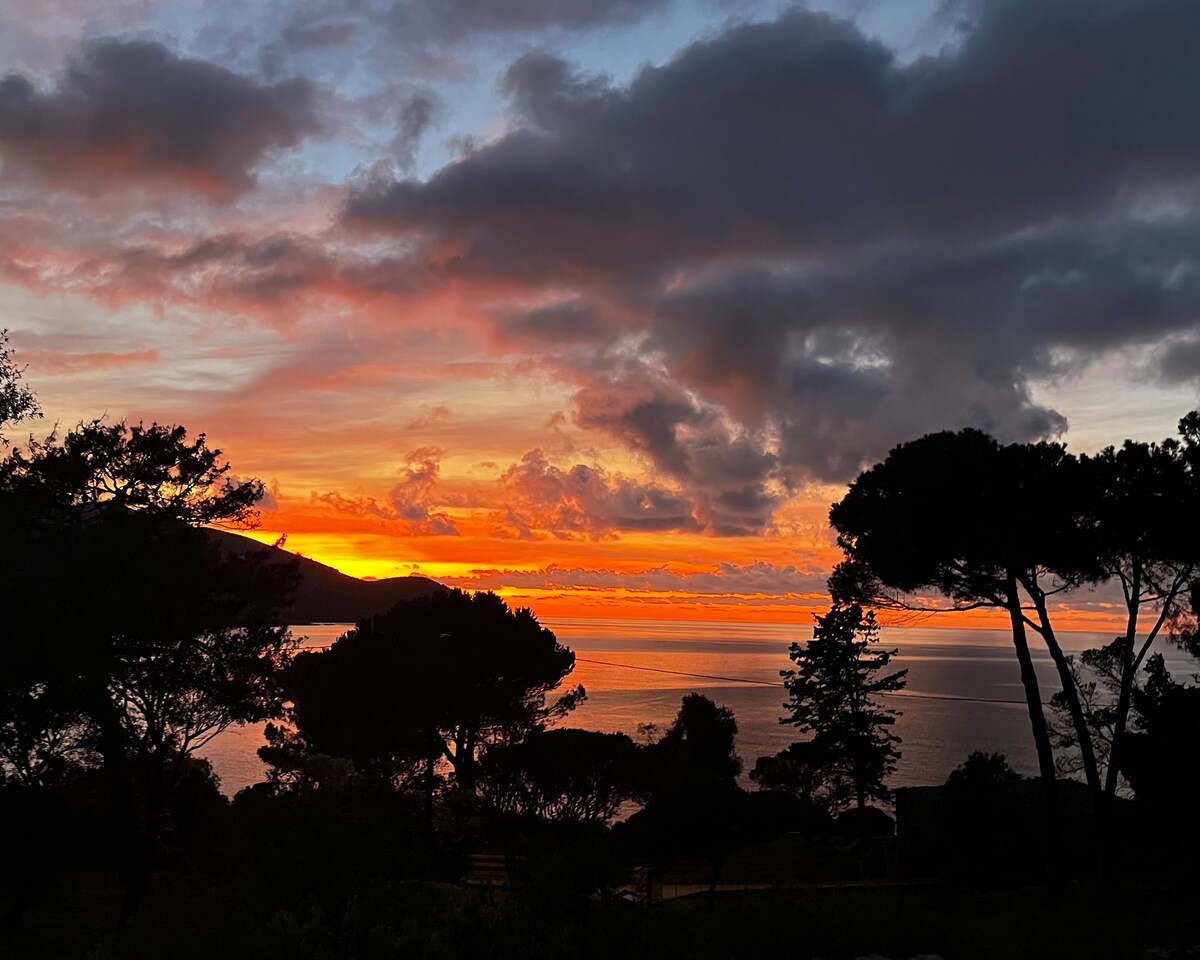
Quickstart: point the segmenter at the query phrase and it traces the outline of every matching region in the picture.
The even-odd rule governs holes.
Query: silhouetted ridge
[[[428,595],[446,588],[441,584],[425,577],[413,576],[367,581],[352,577],[317,561],[292,554],[300,565],[300,578],[293,603],[285,619],[292,624],[331,622],[356,622],[387,611],[398,602]],[[269,550],[274,549],[250,538],[225,531],[211,529],[207,531],[226,551],[242,553],[252,550]]]

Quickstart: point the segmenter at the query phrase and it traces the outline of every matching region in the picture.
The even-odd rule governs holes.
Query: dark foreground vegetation
[[[280,548],[230,548],[202,528],[253,523],[261,484],[235,480],[219,451],[178,427],[91,423],[12,450],[0,463],[0,590],[6,612],[0,636],[0,953],[17,957],[329,958],[915,956],[1135,957],[1200,945],[1194,822],[1200,687],[1171,676],[1151,646],[1161,633],[1195,653],[1199,417],[1182,422],[1183,439],[1075,460],[1053,445],[1006,447],[970,430],[906,444],[856,482],[832,515],[848,557],[831,582],[832,604],[782,676],[783,718],[802,738],[776,756],[758,758],[743,789],[733,712],[693,692],[667,729],[605,734],[565,725],[586,691],[569,683],[575,657],[527,610],[511,610],[495,595],[439,590],[370,615],[328,649],[299,653],[287,627],[299,565]],[[909,606],[920,588],[1007,612],[1043,768],[1037,781],[1019,778],[998,755],[972,754],[944,785],[892,792],[886,784],[902,746],[878,697],[903,690],[906,676],[879,647],[873,605]],[[1049,596],[1107,582],[1124,588],[1129,629],[1111,645],[1075,660],[1061,654]],[[197,750],[230,725],[266,721],[267,780],[227,800]],[[1048,719],[1028,667],[1030,633],[1045,641],[1064,681]],[[6,352],[0,349],[0,423],[37,412]],[[926,528],[913,523],[939,505],[954,514]]]
[[[1191,900],[1178,891],[1137,890],[1114,892],[1098,885],[1070,889],[1051,904],[1035,889],[986,889],[937,886],[849,887],[722,894],[713,911],[701,900],[678,900],[648,908],[596,904],[583,913],[551,913],[525,899],[501,898],[451,884],[381,881],[335,895],[324,893],[287,897],[249,883],[235,884],[182,875],[163,885],[144,913],[114,933],[104,913],[117,899],[98,876],[81,875],[59,890],[59,902],[36,916],[40,935],[5,945],[16,960],[85,955],[101,960],[164,956],[190,960],[261,958],[265,960],[333,960],[399,958],[415,960],[556,958],[655,960],[666,957],[702,960],[930,955],[996,960],[1044,958],[1183,957],[1197,935]]]
[[[1036,811],[1011,792],[1010,774],[977,757],[944,792],[945,845],[910,846],[902,837],[864,837],[858,824],[803,812],[772,794],[727,788],[728,807],[689,793],[647,803],[643,811],[615,827],[501,813],[484,800],[451,790],[438,799],[432,823],[425,822],[423,797],[368,778],[332,788],[243,791],[231,804],[220,797],[201,767],[177,790],[144,899],[133,916],[117,921],[124,894],[111,867],[122,838],[108,827],[102,791],[82,776],[57,807],[44,810],[36,844],[10,833],[8,851],[38,857],[39,872],[21,931],[4,933],[5,957],[323,958],[640,957],[914,956],[926,952],[948,957],[1143,957],[1149,947],[1184,949],[1199,941],[1193,866],[1178,852],[1179,835],[1163,835],[1139,821],[1123,841],[1118,870],[1100,876],[1082,858],[1071,882],[1051,895],[1040,878],[1022,873],[1018,846],[1043,832]],[[631,902],[623,894],[645,893],[633,864],[644,865],[663,883],[692,880],[696,891],[679,899]],[[712,896],[705,888],[716,876],[713,859],[722,860],[727,882]],[[502,870],[480,869],[476,851],[504,858]]]

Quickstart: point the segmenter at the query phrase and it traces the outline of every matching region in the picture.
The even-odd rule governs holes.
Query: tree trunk
[[[1123,639],[1121,665],[1121,683],[1104,790],[1105,798],[1110,800],[1115,794],[1119,776],[1120,757],[1127,726],[1127,719],[1130,708],[1134,675],[1134,633],[1133,616],[1131,616],[1131,625],[1128,635]]]
[[[711,870],[710,882],[707,899],[707,911],[712,914],[715,910],[716,892],[720,882],[725,857],[723,855],[715,857],[711,857],[709,861]]]
[[[472,728],[464,732],[462,751],[456,771],[456,780],[460,789],[474,793],[476,789],[477,773],[477,767],[475,753],[475,732]]]
[[[440,755],[440,740],[435,738],[429,748],[426,764],[424,791],[424,808],[426,829],[432,831],[434,795],[436,780],[436,765]]]
[[[1062,841],[1053,753],[1038,683],[1028,645],[1015,577],[1010,574],[1006,579],[1006,601],[1011,624],[1013,641],[1017,656],[1037,753],[1042,784],[1046,825],[1046,873],[1048,885],[1056,888],[1061,881],[1060,854]]]
[[[1102,801],[1102,787],[1090,730],[1087,724],[1070,664],[1057,640],[1046,606],[1044,594],[1039,590],[1026,586],[1034,600],[1042,629],[1041,634],[1057,670],[1078,743],[1087,783],[1091,792],[1095,809],[1099,813]]]
[[[1137,631],[1140,606],[1141,567],[1135,566],[1131,589],[1127,591],[1127,626],[1122,653],[1121,683],[1113,737],[1105,786],[1105,796],[1110,806],[1116,791],[1120,770],[1120,753],[1128,726],[1128,717],[1136,674],[1160,632],[1166,623],[1179,592],[1189,580],[1193,566],[1189,566],[1176,573],[1171,587],[1160,599],[1161,608],[1158,617],[1138,649],[1137,644]]]
[[[127,746],[119,710],[105,691],[84,691],[85,711],[97,727],[97,747],[102,759],[102,765],[120,849],[116,851],[119,881],[125,888],[119,915],[122,922],[134,914],[141,900],[146,877],[140,868],[142,832],[138,798],[134,776],[127,753]]]
[[[1127,722],[1134,676],[1134,656],[1142,586],[1142,567],[1135,553],[1131,558],[1131,575],[1128,585],[1122,578],[1127,608],[1127,625],[1121,652],[1121,683],[1105,785],[1105,798],[1114,797],[1118,780],[1120,755]],[[1164,603],[1164,615],[1169,605]]]

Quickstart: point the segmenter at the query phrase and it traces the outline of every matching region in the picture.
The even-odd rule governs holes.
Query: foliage
[[[336,890],[376,884],[383,879],[430,876],[435,868],[417,797],[395,791],[378,780],[356,778],[338,786],[312,790],[277,791],[262,783],[239,791],[232,805],[226,857],[261,878],[259,894],[268,890],[284,892],[285,898],[310,894],[324,896]]]
[[[8,330],[0,330],[0,430],[9,423],[42,416],[32,391],[22,384],[23,370],[15,362],[8,344]],[[7,446],[8,441],[0,434],[0,443]]]
[[[895,820],[880,808],[863,806],[850,808],[841,812],[834,822],[834,828],[841,836],[862,838],[871,837],[892,837],[895,832]]]
[[[645,762],[647,790],[653,791],[665,783],[672,783],[682,777],[702,776],[732,782],[742,770],[742,762],[735,750],[737,724],[732,710],[716,703],[700,693],[692,692],[683,697],[678,713],[664,735],[658,741],[647,744]]]
[[[728,855],[757,834],[756,825],[750,817],[749,794],[731,780],[700,774],[692,774],[675,780],[652,795],[643,808],[614,828],[615,839],[625,846],[635,860],[644,864],[665,864],[680,858],[707,860],[712,866],[712,886],[718,884],[721,867]]]
[[[1004,788],[1020,781],[1021,777],[1008,763],[1004,754],[975,751],[968,756],[967,760],[952,771],[946,782],[946,786],[952,791],[985,791]]]
[[[1019,785],[1023,778],[1010,767],[1003,754],[975,751],[947,779],[944,791],[943,829],[945,833],[941,855],[945,866],[953,875],[961,878],[994,883],[998,877],[1021,875],[1026,865],[1023,853],[1036,829],[1020,802]]]
[[[294,643],[278,616],[294,583],[295,562],[268,548],[255,546],[241,553],[222,550],[198,525],[216,522],[250,523],[262,484],[234,482],[220,452],[178,427],[91,423],[14,451],[0,467],[0,503],[7,555],[21,560],[0,566],[0,595],[14,599],[1,653],[5,712],[0,729],[20,728],[25,742],[53,742],[65,718],[69,729],[87,729],[87,740],[102,757],[131,860],[127,877],[145,879],[146,865],[186,758],[230,725],[276,717],[283,706],[278,674]]]
[[[1188,589],[1200,562],[1200,416],[1193,411],[1178,422],[1180,439],[1168,438],[1158,444],[1127,441],[1119,448],[1109,447],[1093,457],[1080,458],[1082,482],[1078,497],[1083,511],[1075,534],[1081,542],[1080,551],[1098,558],[1101,578],[1119,584],[1126,607],[1126,631],[1108,646],[1086,652],[1081,660],[1100,681],[1100,687],[1081,686],[1083,724],[1077,718],[1075,745],[1086,759],[1089,748],[1094,749],[1104,770],[1104,789],[1109,798],[1116,792],[1126,729],[1138,675],[1156,639],[1166,629],[1178,636],[1180,624],[1186,619]],[[1087,744],[1081,726],[1092,733],[1093,744]],[[1145,609],[1151,614],[1144,627],[1140,620]],[[1047,620],[1044,608],[1038,608],[1041,620]]]
[[[1122,663],[1125,637],[1119,637],[1103,647],[1084,650],[1078,657],[1068,658],[1098,769],[1104,771],[1108,769],[1115,732],[1122,678]],[[1055,745],[1060,751],[1056,756],[1056,767],[1062,773],[1069,775],[1082,771],[1080,743],[1066,695],[1060,689],[1051,696],[1051,731]]]
[[[618,900],[579,912],[549,914],[524,897],[485,896],[452,884],[406,880],[377,880],[311,889],[264,881],[259,877],[209,879],[191,872],[179,877],[155,910],[116,930],[81,911],[79,881],[65,888],[25,941],[11,945],[13,960],[84,955],[97,960],[171,956],[172,960],[255,957],[264,960],[325,960],[355,957],[373,960],[427,960],[559,958],[595,960],[685,957],[689,960],[775,960],[780,957],[937,956],[1000,960],[1016,957],[1053,957],[1059,960],[1146,956],[1152,952],[1185,954],[1197,942],[1193,887],[1187,886],[1122,889],[1123,903],[1143,921],[1138,924],[1114,922],[1112,897],[1086,883],[1047,904],[1039,888],[981,891],[965,885],[897,884],[881,897],[878,885],[834,885],[721,894],[712,912],[692,898],[640,910]],[[87,888],[99,900],[108,890]]]
[[[1010,620],[1043,778],[1049,784],[1055,773],[1053,746],[1028,648],[1027,631],[1042,636],[1058,673],[1061,690],[1054,698],[1058,719],[1053,739],[1074,754],[1065,767],[1082,771],[1098,802],[1116,792],[1122,740],[1138,671],[1163,627],[1179,623],[1182,603],[1200,557],[1200,415],[1193,413],[1179,421],[1180,436],[1155,444],[1133,442],[1075,459],[1059,444],[1001,444],[976,430],[934,434],[893,449],[886,460],[862,474],[830,515],[848,560],[835,577],[849,594],[912,609],[929,609],[916,594],[930,588],[950,598],[955,609],[989,605],[1005,610]],[[1083,664],[1099,674],[1097,686],[1062,650],[1055,632],[1052,597],[1076,587],[1110,581],[1120,586],[1126,605],[1126,631],[1113,646],[1084,655]],[[1145,608],[1155,614],[1144,629],[1138,620]]]
[[[837,809],[841,804],[834,800],[828,773],[831,759],[823,748],[823,744],[810,740],[794,742],[774,756],[758,757],[749,777],[764,790],[779,791],[811,804],[823,810]]]
[[[350,633],[324,651],[302,652],[295,657],[284,678],[291,706],[288,727],[269,725],[266,730],[267,745],[259,750],[260,757],[272,767],[271,778],[282,785],[333,785],[356,773],[388,781],[399,788],[417,781],[422,763],[431,755],[440,758],[441,740],[428,714],[432,690],[417,682],[407,650],[399,643],[372,643],[359,633]]]
[[[544,728],[549,720],[566,715],[586,695],[580,686],[547,704],[546,698],[574,668],[574,654],[538,623],[528,608],[511,611],[497,595],[453,590],[399,603],[386,614],[361,623],[325,651],[300,655],[288,678],[299,751],[349,757],[366,768],[377,768],[394,777],[410,765],[423,762],[429,780],[442,759],[451,765],[458,787],[474,790],[479,756],[487,746],[518,742]]]
[[[757,766],[760,782],[765,780],[836,811],[853,802],[863,809],[868,799],[884,799],[889,795],[884,782],[896,765],[898,737],[889,731],[899,712],[882,706],[872,698],[898,691],[905,687],[907,670],[878,677],[896,651],[876,650],[878,631],[873,611],[864,612],[859,604],[836,605],[817,619],[812,640],[803,645],[794,642],[789,654],[796,666],[782,673],[790,697],[784,722],[813,735],[808,742],[793,745],[768,764]]]
[[[1028,633],[1037,622],[1028,617],[1021,590],[1033,591],[1041,602],[1052,592],[1099,576],[1099,564],[1077,551],[1074,474],[1078,463],[1058,444],[1003,445],[976,429],[932,434],[894,448],[885,460],[860,475],[829,514],[846,558],[830,582],[846,599],[911,610],[937,609],[919,594],[930,589],[949,599],[951,610],[996,607],[1008,616],[1038,760],[1051,842],[1045,849],[1051,878],[1058,870],[1060,827],[1054,783],[1056,771],[1040,685],[1029,648]],[[1068,697],[1074,696],[1070,667],[1051,633],[1043,633]],[[1091,745],[1081,708],[1070,710],[1082,746]],[[1083,756],[1090,785],[1098,794],[1101,782],[1092,757]],[[1042,586],[1048,576],[1054,586]]]
[[[221,459],[222,451],[208,446],[204,433],[190,440],[183,426],[112,423],[96,420],[80,424],[61,438],[56,433],[40,441],[31,438],[26,448],[15,448],[0,471],[0,481],[9,494],[20,495],[22,506],[47,519],[86,522],[103,510],[145,511],[161,519],[172,519],[192,525],[217,524],[252,526],[258,521],[254,507],[265,491],[258,480],[240,481],[231,475],[231,466]]]
[[[1005,579],[1011,576],[1037,577],[1048,571],[1074,572],[1075,557],[1064,534],[1072,528],[1073,480],[1077,464],[1059,444],[1002,445],[978,430],[932,434],[894,448],[885,460],[860,475],[830,513],[830,521],[848,558],[863,565],[874,578],[877,597],[846,597],[903,603],[904,595],[929,587],[952,599],[959,609],[987,605],[1009,608]],[[1094,569],[1077,572],[1080,577],[1093,573]]]
[[[58,602],[58,615],[52,622],[27,624],[26,636],[42,637],[42,646],[5,651],[21,673],[35,681],[28,689],[45,693],[82,712],[112,737],[119,727],[120,750],[154,764],[168,756],[186,756],[233,723],[258,721],[277,714],[282,702],[276,674],[292,645],[287,629],[273,623],[274,603],[281,603],[290,585],[291,568],[264,549],[237,556],[223,554],[202,531],[148,514],[123,512],[106,514],[71,529],[40,529],[25,556],[33,560],[29,573],[50,568],[75,577],[73,590]],[[140,598],[135,602],[118,600],[128,584],[136,584]]]
[[[566,728],[537,733],[521,742],[489,750],[483,760],[481,782],[483,795],[503,812],[542,817],[552,821],[578,823],[605,823],[616,815],[623,804],[637,794],[637,748],[627,735]]]
[[[1161,830],[1168,825],[1185,824],[1190,828],[1195,792],[1195,771],[1200,768],[1200,689],[1194,676],[1190,685],[1176,682],[1167,670],[1162,654],[1155,654],[1147,661],[1147,682],[1134,695],[1140,731],[1129,736],[1128,750],[1122,760],[1122,771],[1129,781],[1139,802],[1149,811]]]
[[[24,561],[4,568],[1,585],[5,595],[27,599],[17,618],[25,642],[8,645],[4,652],[17,697],[26,698],[25,719],[49,701],[69,719],[83,713],[110,738],[106,750],[135,754],[154,764],[168,756],[186,756],[233,723],[260,720],[275,714],[281,704],[276,672],[291,645],[288,633],[273,620],[292,585],[291,564],[264,547],[239,556],[223,552],[195,525],[220,520],[248,523],[262,486],[254,482],[235,485],[226,478],[230,468],[202,437],[190,441],[182,428],[92,424],[15,452],[0,471],[0,501],[7,509],[9,545]],[[52,620],[39,616],[39,601],[56,609]],[[45,733],[50,736],[63,722],[46,717]]]
[[[47,787],[64,781],[78,770],[95,765],[94,730],[84,714],[45,683],[36,683],[26,686],[10,682],[0,685],[0,784],[11,782],[36,787]]]

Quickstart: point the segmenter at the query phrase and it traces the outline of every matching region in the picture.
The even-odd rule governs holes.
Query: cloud
[[[986,0],[946,5],[959,33],[935,54],[907,59],[838,17],[793,8],[770,22],[732,22],[621,83],[540,51],[518,57],[499,80],[510,114],[432,175],[418,179],[414,164],[453,97],[441,100],[406,73],[422,44],[462,45],[476,70],[519,35],[629,23],[668,2],[537,0],[338,4],[319,0],[214,26],[207,51],[237,48],[246,72],[265,43],[280,47],[280,71],[303,68],[337,84],[349,156],[368,141],[383,159],[337,185],[308,182],[281,166],[249,191],[273,155],[318,133],[316,89],[308,80],[272,82],[172,53],[158,43],[110,40],[85,44],[53,87],[12,76],[0,82],[0,154],[17,197],[5,211],[3,277],[34,288],[80,291],[115,305],[141,301],[269,324],[296,349],[295,362],[259,379],[259,392],[396,390],[381,359],[402,360],[404,335],[421,324],[481,377],[520,376],[532,395],[555,383],[565,414],[533,455],[503,471],[507,510],[485,495],[481,507],[508,536],[602,538],[633,530],[691,530],[733,535],[777,531],[779,508],[810,483],[842,483],[897,442],[936,429],[976,425],[1008,441],[1062,435],[1067,421],[1040,389],[1107,353],[1136,352],[1149,374],[1171,384],[1200,378],[1200,118],[1190,101],[1200,79],[1200,6],[1179,0]],[[329,499],[327,506],[435,533],[453,528],[440,452],[408,461],[390,497]],[[355,346],[333,350],[313,330],[344,322]],[[623,448],[622,473],[603,468],[592,443]],[[387,72],[348,56],[368,49],[399,57]],[[150,204],[109,194],[126,186],[158,190]],[[454,430],[469,431],[472,406],[454,399]],[[288,221],[293,192],[323,195]],[[431,412],[411,427],[433,430],[439,397],[421,394]]]
[[[314,491],[310,495],[310,502],[327,508],[336,513],[353,517],[391,521],[399,519],[396,510],[389,505],[381,504],[377,498],[363,495],[357,496],[347,496],[337,491],[328,491],[320,494]]]
[[[396,110],[396,134],[391,144],[392,152],[403,169],[414,169],[416,153],[422,138],[434,125],[438,105],[434,97],[426,93],[410,95],[401,101]]]
[[[160,350],[155,349],[119,352],[106,351],[86,352],[55,352],[48,350],[25,351],[23,356],[41,375],[54,374],[72,374],[124,367],[156,365],[160,359]]]
[[[609,335],[612,329],[599,314],[596,304],[580,298],[574,298],[534,307],[505,310],[495,321],[495,334],[504,344],[525,343],[540,347],[550,343],[568,344],[579,343],[588,344]]]
[[[478,569],[454,580],[455,585],[481,590],[506,588],[554,590],[561,589],[623,590],[633,593],[683,593],[708,596],[767,597],[795,599],[825,597],[827,572],[805,570],[792,565],[781,566],[759,562],[745,565],[722,563],[712,570],[694,571],[677,571],[664,566],[633,572],[552,565],[536,570],[506,569]]]
[[[667,6],[670,0],[505,0],[397,0],[385,16],[394,36],[402,43],[440,43],[460,41],[472,35],[539,31],[552,28],[575,30],[607,25],[630,23]]]
[[[779,495],[768,492],[767,485],[775,477],[778,462],[762,439],[739,433],[715,409],[699,403],[667,378],[657,378],[647,368],[626,367],[607,379],[597,378],[574,395],[574,422],[585,429],[600,430],[644,455],[656,471],[677,480],[697,502],[697,512],[704,526],[721,535],[744,535],[760,532],[767,523]]]
[[[357,24],[348,21],[306,24],[292,23],[282,29],[280,36],[289,51],[296,52],[338,46],[350,40],[357,31]]]
[[[891,51],[831,16],[797,10],[776,21],[739,26],[712,40],[691,45],[662,67],[646,67],[627,88],[580,76],[550,54],[527,54],[511,66],[503,82],[523,123],[518,129],[423,183],[399,182],[355,198],[348,212],[363,221],[466,235],[473,256],[503,271],[528,258],[547,269],[567,258],[583,264],[614,228],[651,223],[649,237],[633,233],[600,261],[627,274],[667,270],[694,253],[818,252],[900,237],[952,238],[1002,232],[1094,210],[1117,201],[1125,191],[1193,170],[1200,132],[1187,92],[1200,80],[1200,11],[1188,4],[1115,2],[1081,6],[1068,0],[988,2],[978,25],[956,50],[904,66]],[[578,227],[586,216],[597,227],[593,243]],[[504,256],[501,238],[519,247]],[[479,244],[485,228],[497,242]]]
[[[495,338],[573,386],[574,424],[621,441],[695,501],[707,529],[762,531],[780,500],[806,482],[843,482],[897,441],[933,430],[971,425],[1013,441],[1060,435],[1067,420],[1034,399],[1031,383],[1061,376],[1102,352],[1174,337],[1161,356],[1164,377],[1180,379],[1193,369],[1199,307],[1200,119],[1189,100],[1200,79],[1200,7],[1179,1],[987,0],[962,19],[960,37],[935,55],[905,61],[848,22],[796,9],[773,21],[735,25],[618,85],[541,52],[514,61],[501,82],[514,110],[515,127],[422,181],[378,179],[353,189],[344,213],[347,225],[428,245],[456,277],[524,290],[514,309],[496,311]]]
[[[234,474],[227,477],[227,482],[232,488],[236,489],[251,481],[262,483],[262,495],[256,503],[255,508],[262,513],[269,514],[273,513],[279,509],[280,491],[278,484],[274,481],[263,483],[255,478],[247,478]]]
[[[441,508],[450,498],[439,487],[440,461],[446,452],[434,445],[411,450],[405,455],[406,465],[401,471],[401,479],[392,487],[384,501],[372,495],[346,495],[338,491],[312,492],[309,498],[311,504],[344,516],[379,521],[385,529],[393,535],[414,537],[433,536],[458,536],[458,531],[452,518]]]
[[[450,408],[441,404],[431,407],[422,404],[422,415],[409,421],[406,425],[407,431],[423,430],[442,424],[451,419],[452,415]]]
[[[0,229],[14,256],[0,264],[0,277],[35,288],[70,288],[114,304],[148,302],[184,304],[245,317],[252,314],[278,326],[293,325],[317,305],[341,304],[358,308],[385,303],[394,298],[409,300],[445,287],[445,279],[404,251],[361,250],[347,243],[334,250],[324,239],[296,233],[270,233],[262,236],[248,231],[216,232],[201,237],[171,234],[113,239],[50,228],[40,220],[34,230]]]
[[[540,449],[525,454],[520,462],[509,466],[499,478],[500,495],[506,507],[494,515],[495,529],[501,535],[529,539],[549,535],[562,539],[601,539],[625,531],[697,531],[702,527],[694,515],[695,505],[676,492],[654,483],[645,483],[609,473],[599,467],[577,464],[565,470],[551,464]]]
[[[437,446],[426,446],[409,451],[406,455],[407,464],[402,473],[402,479],[389,492],[390,503],[397,516],[406,522],[413,535],[457,535],[457,529],[447,513],[433,508],[438,501],[437,483],[440,470],[440,461],[446,452]]]
[[[311,83],[299,77],[267,86],[208,62],[178,57],[159,43],[110,39],[85,43],[52,90],[40,92],[27,77],[12,73],[0,80],[0,154],[10,163],[42,180],[93,196],[114,188],[165,186],[228,201],[254,183],[253,171],[272,151],[292,147],[319,131]]]

